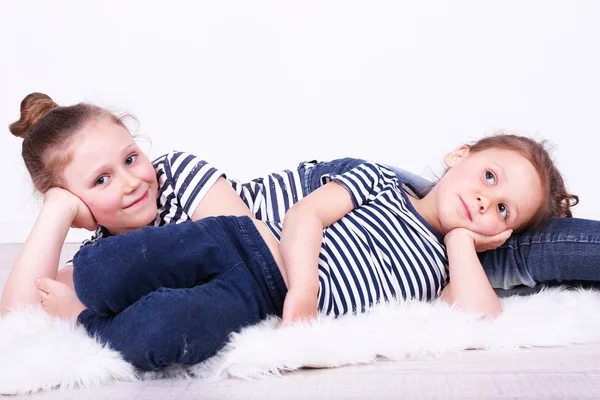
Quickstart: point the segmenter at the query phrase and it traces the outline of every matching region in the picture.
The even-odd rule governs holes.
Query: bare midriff
[[[261,221],[254,219],[253,220],[257,229],[266,243],[270,251],[278,266],[285,283],[289,288],[287,276],[284,268],[284,264],[281,255],[280,249],[279,242],[273,235],[269,228]]]

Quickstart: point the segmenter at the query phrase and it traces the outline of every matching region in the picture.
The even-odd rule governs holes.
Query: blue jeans
[[[276,263],[254,224],[248,217],[213,217],[198,221],[147,228],[98,240],[97,243],[82,247],[73,259],[74,267],[73,277],[77,296],[88,308],[79,315],[78,321],[88,332],[121,353],[127,361],[144,370],[154,370],[173,364],[194,364],[209,358],[224,346],[230,334],[273,315],[281,316],[287,289]]]
[[[546,285],[550,286],[565,283],[587,286],[595,286],[600,280],[600,221],[571,218],[554,218],[549,223],[533,232],[521,232],[513,234],[503,245],[494,250],[479,253],[479,258],[491,284],[499,296],[531,293]],[[315,190],[325,182],[323,176],[343,173],[362,163],[361,159],[346,158],[320,163],[301,163],[299,169],[305,195]],[[396,167],[389,166],[396,174],[400,180],[412,188],[418,195],[425,196],[434,184],[414,174]]]

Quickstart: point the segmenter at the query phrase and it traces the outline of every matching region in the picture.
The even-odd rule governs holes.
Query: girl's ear
[[[462,145],[444,156],[443,162],[447,168],[452,168],[463,160],[467,157],[470,151],[470,146],[466,145]]]

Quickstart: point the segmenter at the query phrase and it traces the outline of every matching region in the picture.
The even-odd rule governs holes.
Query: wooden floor
[[[246,381],[230,379],[214,383],[209,383],[197,380],[159,380],[136,383],[116,382],[103,388],[40,392],[25,398],[42,399],[175,399],[185,398],[220,399],[387,399],[600,399],[600,344],[534,349],[518,349],[502,351],[467,351],[433,359],[408,360],[401,362],[380,362],[373,364],[325,370],[305,370],[287,374],[280,378]],[[9,271],[21,245],[0,244],[0,289],[4,284]],[[63,254],[63,260],[68,260],[77,249],[77,245],[66,245]]]

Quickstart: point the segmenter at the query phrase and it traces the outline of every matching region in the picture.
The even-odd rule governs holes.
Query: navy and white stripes
[[[343,174],[325,177],[325,181],[334,181],[344,186],[351,196],[355,210],[324,230],[322,247],[319,259],[319,309],[337,315],[362,311],[379,302],[395,298],[428,300],[438,297],[447,278],[446,259],[442,238],[417,214],[395,174],[384,166],[374,163],[366,162]],[[173,152],[154,161],[159,179],[159,213],[155,226],[188,220],[203,196],[223,173],[206,162],[187,153]],[[303,196],[301,177],[297,171],[286,170],[244,183],[233,179],[228,181],[258,220],[264,220],[277,239],[280,240],[285,212]]]
[[[223,173],[204,161],[191,154],[180,152],[171,152],[160,157],[153,162],[157,175],[159,189],[157,202],[158,212],[154,225],[161,226],[170,223],[178,223],[183,221],[190,220],[194,211],[204,196]]]
[[[246,204],[257,219],[267,221],[275,221],[279,222],[283,221],[285,214],[290,207],[298,201],[303,198],[303,191],[298,171],[286,170],[278,173],[273,173],[263,177],[255,179],[247,183],[243,183],[236,180],[228,180],[234,189]]]
[[[343,185],[348,191],[356,208],[340,220],[324,230],[322,246],[319,259],[319,309],[328,314],[339,315],[364,311],[374,304],[395,298],[428,300],[438,297],[447,277],[446,258],[440,237],[416,212],[394,173],[383,166],[367,162],[343,174],[329,177],[333,181]],[[279,238],[282,224],[267,222]]]
[[[219,177],[225,177],[224,173],[203,160],[189,153],[174,151],[159,157],[153,161],[159,187],[157,199],[158,214],[152,225],[159,226],[171,223],[178,223],[190,220],[197,206]],[[235,180],[229,180],[229,182],[257,219],[264,220],[281,221],[289,208],[299,200],[303,198],[303,192],[298,171],[285,170],[279,173],[270,174],[263,178],[258,178],[246,183]],[[98,239],[110,235],[106,228],[99,226],[92,238],[83,242],[83,245],[93,243]]]
[[[356,209],[325,230],[323,250],[321,254],[320,277],[322,284],[329,285],[329,295],[322,294],[319,300],[321,309],[328,313],[340,314],[365,311],[374,303],[395,298],[429,300],[438,296],[447,277],[445,250],[441,243],[441,238],[416,212],[394,173],[385,167],[374,163],[365,163],[344,174],[331,177],[333,181],[343,185],[350,193]]]
[[[323,177],[323,182],[331,180],[345,186],[352,199],[355,209],[344,217],[324,230],[318,268],[319,290],[319,309],[329,314],[339,315],[364,311],[379,302],[396,298],[428,300],[438,297],[447,278],[446,258],[442,239],[416,211],[395,174],[384,166],[374,163],[366,162],[343,174]],[[158,226],[190,220],[197,206],[213,185],[224,173],[193,155],[181,152],[171,152],[153,161],[159,183],[158,214],[154,224]],[[287,170],[243,183],[234,179],[229,182],[257,219],[264,220],[277,239],[281,238],[282,222],[286,211],[303,196],[301,177],[298,171]],[[110,234],[99,228],[93,240]]]

